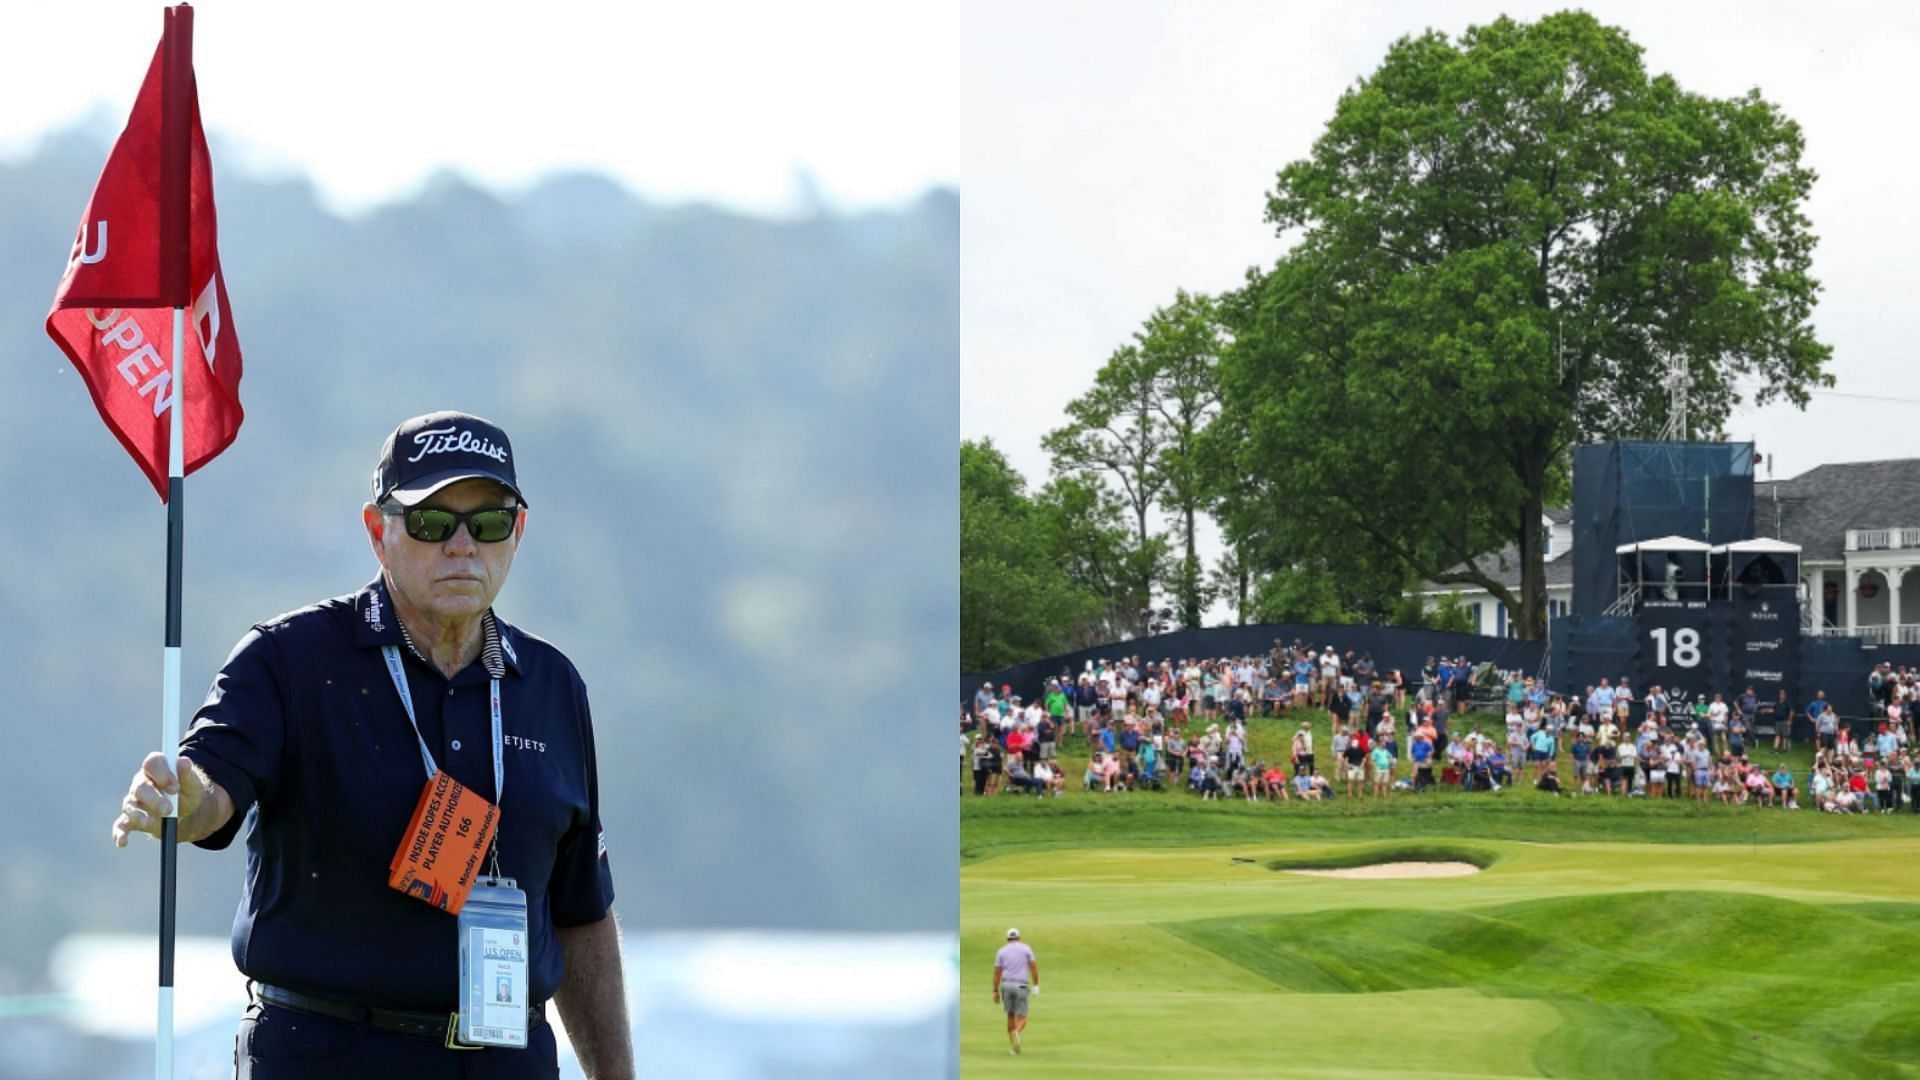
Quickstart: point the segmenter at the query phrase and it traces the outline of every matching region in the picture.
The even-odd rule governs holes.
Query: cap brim
[[[467,468],[450,470],[421,477],[406,485],[393,488],[384,498],[404,506],[411,507],[441,490],[457,482],[471,479],[483,479],[498,484],[514,494],[521,506],[527,505],[527,500],[517,486],[498,474],[477,469]]]

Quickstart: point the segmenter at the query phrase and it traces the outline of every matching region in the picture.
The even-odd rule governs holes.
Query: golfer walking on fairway
[[[1007,1028],[1011,1054],[1020,1054],[1022,1034],[1027,1023],[1029,993],[1039,991],[1037,962],[1031,948],[1022,942],[1017,928],[1010,928],[1006,935],[1007,943],[996,954],[993,978],[995,1001],[1003,1005],[1007,1018]]]

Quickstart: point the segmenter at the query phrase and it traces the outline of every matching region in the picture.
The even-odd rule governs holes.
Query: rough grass
[[[1342,800],[1329,804],[1204,802],[1184,793],[1123,793],[1106,795],[1072,792],[1060,799],[962,797],[960,849],[963,864],[1008,854],[1105,846],[1134,848],[1407,838],[1573,842],[1612,839],[1659,844],[1774,844],[1920,834],[1920,814],[1836,816],[1805,809],[1791,811],[1606,797],[1552,799],[1536,792],[1511,789],[1495,793],[1438,793],[1393,795],[1383,800]]]
[[[1163,928],[1294,993],[1381,994],[1413,990],[1470,989],[1482,995],[1545,999],[1564,1020],[1535,1050],[1543,1074],[1564,1076],[1815,1075],[1896,1075],[1920,1050],[1920,977],[1861,979],[1863,971],[1899,975],[1920,951],[1920,935],[1871,915],[1781,899],[1714,892],[1662,892],[1611,896],[1580,896],[1453,912],[1367,909],[1270,917],[1239,917],[1166,924]],[[1595,1033],[1603,1033],[1604,1053],[1594,1053]]]

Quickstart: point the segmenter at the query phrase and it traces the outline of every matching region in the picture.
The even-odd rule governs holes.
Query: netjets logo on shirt
[[[488,439],[474,436],[472,432],[449,426],[440,428],[421,430],[412,439],[420,449],[412,458],[408,459],[409,463],[417,463],[427,455],[460,452],[479,454],[504,463],[508,455],[505,447],[493,443]]]

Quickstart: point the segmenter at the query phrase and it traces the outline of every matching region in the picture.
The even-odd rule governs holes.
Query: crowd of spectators
[[[1766,702],[1749,686],[1730,701],[1721,693],[1693,698],[1657,685],[1639,694],[1624,676],[1564,697],[1520,672],[1500,672],[1462,658],[1431,658],[1417,674],[1379,668],[1368,653],[1277,642],[1267,655],[1211,659],[1089,661],[1081,672],[1061,672],[1034,701],[985,683],[962,710],[962,749],[976,796],[1007,792],[1060,797],[1074,778],[1083,791],[1186,791],[1203,800],[1293,801],[1374,798],[1441,787],[1488,792],[1523,784],[1556,795],[1674,799],[1836,812],[1920,811],[1920,762],[1912,745],[1914,707],[1920,703],[1920,674],[1882,664],[1867,679],[1874,715],[1844,723],[1821,690],[1800,710],[1780,694]],[[1291,709],[1325,713],[1326,746],[1317,746],[1315,722],[1303,718],[1288,737],[1285,760],[1255,756],[1247,724],[1258,717],[1299,716]],[[1790,750],[1796,716],[1815,734],[1815,756],[1803,787],[1784,758],[1763,762],[1758,757]],[[1060,747],[1083,739],[1089,755],[1077,778],[1060,761]]]

